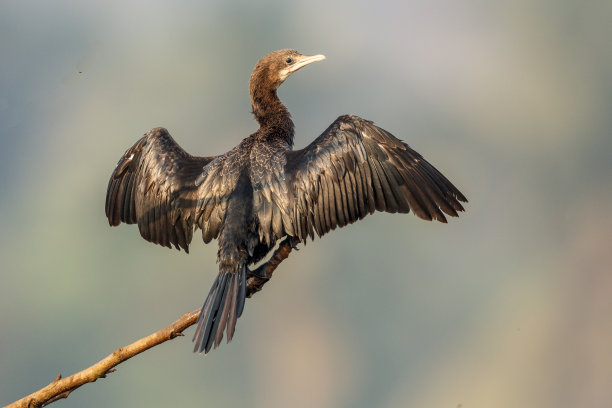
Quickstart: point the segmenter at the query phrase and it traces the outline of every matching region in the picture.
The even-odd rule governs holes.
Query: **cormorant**
[[[253,113],[260,128],[227,153],[218,156],[200,157],[190,155],[181,148],[164,128],[154,128],[125,152],[111,176],[108,186],[105,208],[110,226],[136,223],[143,238],[153,243],[188,251],[194,230],[200,228],[205,244],[218,237],[219,273],[202,307],[194,338],[196,351],[207,353],[213,346],[217,348],[226,330],[228,342],[233,338],[236,322],[244,308],[248,267],[264,258],[280,238],[289,237],[294,245],[354,222],[376,211],[407,213],[411,210],[422,219],[446,222],[445,214],[456,217],[467,199],[452,183],[418,153],[388,132],[357,116],[345,115],[338,117],[323,133],[304,149],[293,151],[294,127],[290,114],[277,95],[277,88],[292,74],[306,65],[325,59],[323,55],[305,56],[294,50],[279,50],[266,55],[256,65],[250,79],[250,95]]]

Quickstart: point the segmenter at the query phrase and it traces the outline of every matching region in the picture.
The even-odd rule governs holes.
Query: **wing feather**
[[[173,140],[165,128],[155,128],[146,134],[124,153],[112,174],[108,185],[105,208],[110,226],[116,226],[122,222],[130,224],[137,223],[142,237],[150,242],[187,251],[192,238],[196,215],[205,211],[212,212],[215,208],[198,207],[198,197],[203,193],[195,182],[209,164],[213,161],[214,157],[197,157],[189,155]],[[214,236],[216,231],[209,231],[210,235]]]
[[[303,241],[308,237],[321,236],[333,229],[352,223],[375,211],[398,212],[406,213],[411,210],[422,219],[446,222],[445,214],[453,216],[464,209],[461,203],[468,201],[452,183],[415,151],[394,136],[370,122],[355,116],[340,116],[321,136],[304,149],[286,152],[285,170],[288,186],[288,199],[272,196],[272,203],[282,211],[292,214],[292,225],[295,229],[295,237]],[[273,228],[273,233],[279,238],[277,229]],[[293,203],[289,209],[286,203]]]

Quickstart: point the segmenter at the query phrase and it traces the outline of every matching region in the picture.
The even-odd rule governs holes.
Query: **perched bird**
[[[323,55],[305,56],[294,50],[279,50],[264,56],[256,65],[250,79],[250,95],[253,115],[259,124],[259,129],[225,154],[208,157],[193,156],[184,151],[164,128],[154,128],[126,151],[113,172],[108,185],[105,210],[111,226],[136,223],[143,238],[154,243],[187,251],[195,229],[200,228],[205,243],[218,238],[219,273],[203,305],[194,337],[195,351],[206,352],[218,346],[226,332],[228,342],[233,338],[237,319],[243,311],[246,293],[246,280],[252,273],[247,267],[261,260],[274,248],[276,241],[288,236],[294,245],[354,222],[376,211],[407,213],[411,211],[422,219],[446,222],[445,214],[456,217],[467,199],[452,183],[418,153],[388,132],[368,121],[352,115],[339,116],[323,133],[304,149],[293,151],[294,127],[290,114],[277,95],[277,88],[292,74],[306,65],[325,59]]]

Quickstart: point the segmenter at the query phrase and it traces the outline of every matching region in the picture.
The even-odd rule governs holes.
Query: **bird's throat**
[[[293,144],[294,126],[289,112],[279,99],[276,90],[261,88],[253,88],[251,94],[251,101],[253,113],[262,130],[268,130],[274,132],[267,132],[281,137],[286,140],[291,145]]]

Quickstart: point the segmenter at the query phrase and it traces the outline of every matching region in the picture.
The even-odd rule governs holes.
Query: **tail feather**
[[[227,290],[225,290],[220,304],[221,309],[221,314],[216,316],[214,325],[212,330],[211,335],[214,335],[214,348],[218,347],[223,337],[223,333],[228,321],[228,316],[231,312],[231,303],[235,304],[237,302],[234,300],[232,303],[232,298],[235,299],[236,290],[235,292],[234,288],[236,287],[236,279],[231,279],[227,285]],[[217,329],[221,326],[221,330]]]
[[[236,316],[239,317],[241,316],[243,311],[246,298],[246,266],[243,265],[240,270],[240,283],[238,295],[238,300]]]
[[[246,268],[242,265],[237,271],[227,272],[221,271],[217,277],[202,308],[198,320],[198,324],[193,339],[195,343],[194,352],[203,352],[208,353],[211,348],[216,348],[220,343],[223,338],[223,335],[227,328],[227,342],[231,340],[235,331],[235,327],[237,319],[241,314],[243,310],[246,296]]]
[[[237,291],[236,302],[231,304],[229,315],[229,319],[227,329],[227,340],[228,342],[232,340],[235,330],[236,323],[237,319],[241,316],[243,311],[246,298],[246,266],[241,266],[239,273],[240,274]]]

